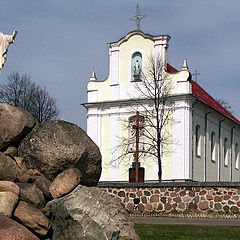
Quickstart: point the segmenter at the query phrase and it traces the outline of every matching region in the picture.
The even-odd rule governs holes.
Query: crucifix
[[[136,16],[130,18],[129,20],[131,21],[135,21],[137,25],[137,30],[139,31],[140,29],[141,31],[140,22],[142,19],[148,17],[145,15],[141,15],[140,12],[138,4],[137,3],[136,12]]]
[[[136,119],[134,125],[132,126],[135,131],[135,139],[136,147],[134,155],[135,159],[136,168],[135,181],[137,184],[139,181],[139,151],[142,151],[139,148],[139,141],[140,135],[142,131],[143,127],[143,117],[141,116],[139,116],[139,112],[137,110],[136,115]]]
[[[197,69],[196,69],[194,74],[191,75],[195,77],[195,82],[197,82],[197,76],[201,74],[198,72],[197,73]]]

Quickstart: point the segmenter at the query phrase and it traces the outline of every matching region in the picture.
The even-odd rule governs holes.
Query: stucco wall
[[[236,142],[239,146],[239,139],[240,130],[238,125],[232,121],[224,117],[220,114],[212,110],[200,103],[194,104],[193,117],[193,180],[200,181],[239,181],[240,172],[238,163],[238,170],[236,167],[236,161],[235,154],[239,155],[239,149],[235,153],[235,146]],[[196,125],[200,126],[201,150],[201,154],[196,154]],[[215,145],[214,158],[211,157],[211,134],[213,131],[215,134],[214,139]],[[227,145],[226,143],[227,153],[227,161],[225,161],[224,152],[224,140],[227,139]]]
[[[205,170],[204,164],[205,144],[205,126],[204,113],[204,109],[201,108],[201,106],[195,106],[193,114],[193,180],[198,181],[203,181],[204,179],[204,168]],[[196,127],[199,126],[200,140],[200,150],[197,154],[196,145]]]

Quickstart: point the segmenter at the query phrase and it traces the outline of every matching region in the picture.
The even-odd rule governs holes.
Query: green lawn
[[[196,240],[220,240],[229,239],[233,240],[236,239],[240,240],[240,227],[236,227],[214,226],[204,226],[182,225],[142,225],[136,224],[135,227],[136,231],[139,235],[142,240],[169,240],[173,239]]]

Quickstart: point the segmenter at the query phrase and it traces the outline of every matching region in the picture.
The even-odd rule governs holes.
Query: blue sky
[[[147,18],[142,21],[142,31],[155,35],[166,34],[171,35],[168,51],[168,62],[177,69],[181,68],[184,57],[188,60],[190,71],[194,72],[196,68],[200,73],[198,83],[215,98],[222,98],[230,104],[236,117],[240,118],[239,94],[240,88],[240,65],[239,61],[240,51],[239,41],[240,35],[240,0],[203,0],[199,1],[189,0],[140,0],[136,1],[122,0],[64,0],[0,0],[0,30],[5,34],[11,34],[15,28],[19,31],[14,44],[9,46],[8,60],[0,74],[0,83],[3,83],[9,73],[16,71],[22,74],[26,73],[30,75],[32,80],[42,86],[46,86],[51,96],[55,98],[58,106],[61,110],[60,118],[77,124],[86,129],[86,110],[79,104],[87,102],[87,85],[93,66],[100,81],[108,76],[109,65],[108,50],[106,43],[116,41],[129,32],[136,29],[136,25],[128,19],[135,15],[136,4],[139,4],[141,13],[146,14]]]

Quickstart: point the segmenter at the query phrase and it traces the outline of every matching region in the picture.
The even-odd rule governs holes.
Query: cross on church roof
[[[195,76],[195,82],[197,82],[197,76],[201,74],[198,72],[197,73],[197,69],[196,69],[194,74],[191,75],[194,76]]]
[[[137,25],[137,30],[141,30],[140,23],[140,22],[142,19],[148,17],[145,15],[141,15],[140,13],[139,6],[137,3],[136,12],[136,16],[130,18],[129,20],[131,21],[135,21]]]

